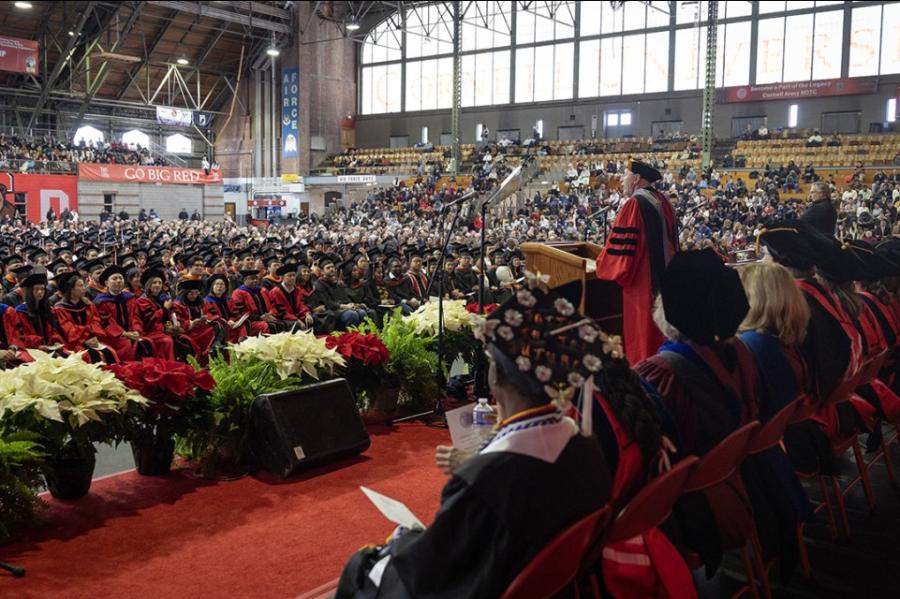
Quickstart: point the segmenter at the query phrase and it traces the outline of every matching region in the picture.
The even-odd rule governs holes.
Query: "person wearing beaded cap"
[[[652,188],[652,184],[662,178],[659,171],[641,160],[632,159],[628,163],[622,180],[623,192],[627,198],[616,215],[610,235],[596,263],[597,278],[614,281],[623,288],[623,317],[625,353],[632,366],[655,353],[665,339],[653,321],[653,300],[659,290],[662,273],[679,246],[674,210],[665,195]]]
[[[341,578],[336,597],[498,597],[537,553],[565,527],[601,508],[609,500],[611,483],[604,453],[592,432],[590,417],[580,426],[562,411],[581,393],[590,398],[593,375],[602,369],[604,351],[616,351],[609,338],[585,327],[571,300],[547,288],[545,279],[533,274],[528,289],[523,289],[476,324],[475,335],[484,341],[490,363],[488,381],[497,403],[500,421],[492,438],[472,457],[459,466],[443,489],[440,509],[427,531],[398,529],[384,546],[364,548],[350,560]]]

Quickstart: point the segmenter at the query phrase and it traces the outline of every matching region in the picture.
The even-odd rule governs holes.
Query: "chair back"
[[[677,463],[669,470],[652,479],[632,498],[611,523],[600,544],[600,548],[607,545],[627,540],[661,524],[669,515],[676,500],[681,496],[684,485],[700,460],[695,456],[688,456]]]
[[[531,599],[552,598],[574,580],[590,542],[608,523],[612,509],[607,505],[576,522],[554,537],[526,566],[516,577],[501,597],[501,599]]]
[[[786,405],[757,430],[750,440],[747,446],[746,453],[750,455],[756,454],[766,450],[776,445],[781,439],[797,408],[799,400],[795,399]]]
[[[696,468],[685,484],[684,492],[698,491],[715,485],[723,481],[731,475],[746,455],[746,449],[751,437],[760,425],[759,421],[753,421],[732,432],[701,458]]]

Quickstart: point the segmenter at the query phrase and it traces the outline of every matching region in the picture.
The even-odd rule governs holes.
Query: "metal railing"
[[[77,163],[72,161],[52,161],[21,159],[0,159],[0,171],[10,171],[29,174],[77,174]]]

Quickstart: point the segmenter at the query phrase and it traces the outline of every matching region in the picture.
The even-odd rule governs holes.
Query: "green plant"
[[[249,427],[250,408],[256,396],[297,387],[304,383],[301,377],[293,375],[282,378],[274,362],[262,360],[254,357],[233,357],[229,361],[219,353],[210,358],[208,369],[217,385],[202,399],[202,417],[197,423],[203,423],[177,439],[176,452],[189,460],[207,460],[219,454],[221,449],[226,448],[238,460],[243,454]]]
[[[392,315],[386,316],[381,332],[370,318],[356,329],[363,334],[378,333],[391,355],[384,368],[385,372],[390,378],[384,382],[384,386],[398,386],[401,391],[399,404],[417,408],[429,406],[437,396],[439,391],[436,377],[438,360],[437,355],[432,348],[432,338],[417,332],[415,326],[404,318],[398,308]]]
[[[42,507],[43,503],[36,494],[36,490],[42,482],[39,466],[45,455],[37,442],[38,434],[20,431],[4,434],[0,432],[0,534],[7,535],[14,529],[27,525],[32,522],[37,508]]]

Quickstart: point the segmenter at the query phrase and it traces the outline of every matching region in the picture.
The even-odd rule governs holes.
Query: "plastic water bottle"
[[[476,433],[483,442],[490,438],[493,434],[493,429],[496,422],[496,414],[486,398],[479,398],[473,410],[472,416],[473,428]]]

